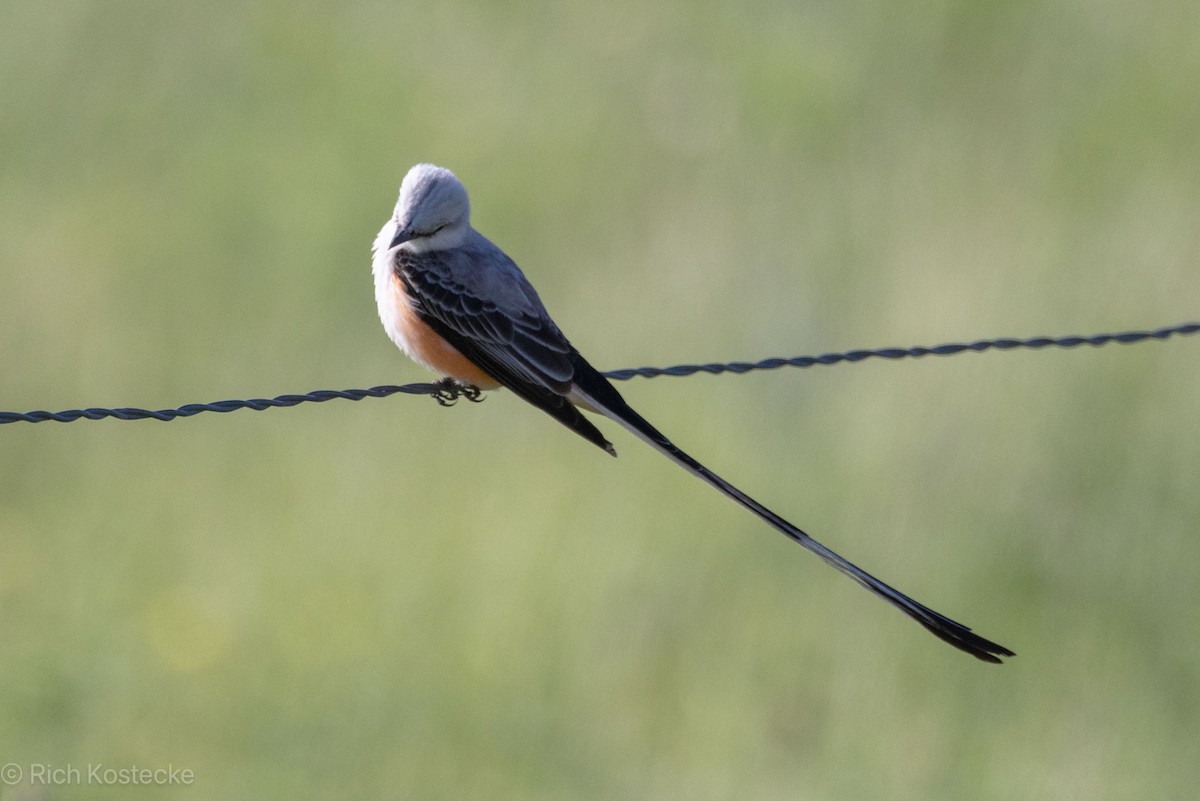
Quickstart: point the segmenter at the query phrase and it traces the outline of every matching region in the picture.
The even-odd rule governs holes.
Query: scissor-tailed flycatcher
[[[486,390],[504,387],[557,419],[573,431],[615,456],[614,447],[581,412],[580,408],[606,416],[883,599],[901,610],[944,641],[985,661],[999,664],[1001,656],[1014,656],[1011,651],[971,632],[968,628],[920,604],[852,564],[693,459],[626,404],[616,389],[578,353],[552,320],[532,286],[509,256],[470,226],[468,194],[450,170],[419,163],[404,177],[395,211],[374,240],[373,270],[378,311],[389,336],[411,359],[461,384]]]

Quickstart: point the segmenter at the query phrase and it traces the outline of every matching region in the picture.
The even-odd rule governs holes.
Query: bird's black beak
[[[389,250],[394,248],[412,239],[417,235],[408,227],[399,227],[389,246]]]

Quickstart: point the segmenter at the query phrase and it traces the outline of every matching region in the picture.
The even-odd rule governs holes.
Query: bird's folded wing
[[[611,444],[565,397],[571,387],[580,357],[548,315],[532,288],[516,268],[501,269],[493,253],[463,250],[414,254],[402,249],[397,251],[396,272],[421,319],[472,362],[520,397],[547,412],[590,441],[613,453]],[[493,299],[485,300],[473,285],[475,281],[488,281],[487,294]],[[487,259],[485,264],[462,263],[470,259]]]

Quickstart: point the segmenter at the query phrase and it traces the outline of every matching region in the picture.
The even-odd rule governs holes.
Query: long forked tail
[[[616,392],[597,392],[604,396],[602,400],[575,384],[574,393],[589,406],[620,424],[639,438],[768,523],[773,527],[915,620],[943,641],[986,662],[1000,664],[1002,657],[1016,656],[1014,652],[974,633],[967,627],[927,607],[889,586],[823,545],[795,526],[720,477],[680,449],[624,402]]]

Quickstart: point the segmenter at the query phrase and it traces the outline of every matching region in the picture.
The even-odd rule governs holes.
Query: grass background
[[[698,457],[869,570],[1021,654],[997,669],[953,651],[618,430],[616,462],[504,393],[450,410],[410,397],[178,421],[11,425],[0,430],[0,763],[191,768],[192,787],[12,786],[0,798],[115,798],[730,799],[1187,798],[1200,780],[1200,515],[1197,341],[1160,343],[623,384],[630,402]],[[715,3],[111,3],[11,0],[0,17],[0,409],[151,406],[426,379],[388,342],[375,316],[367,251],[410,164],[426,160],[452,167],[472,192],[475,224],[515,257],[576,345],[601,369],[973,339],[1145,328],[1195,319],[1200,308],[1199,6],[1183,2]]]

